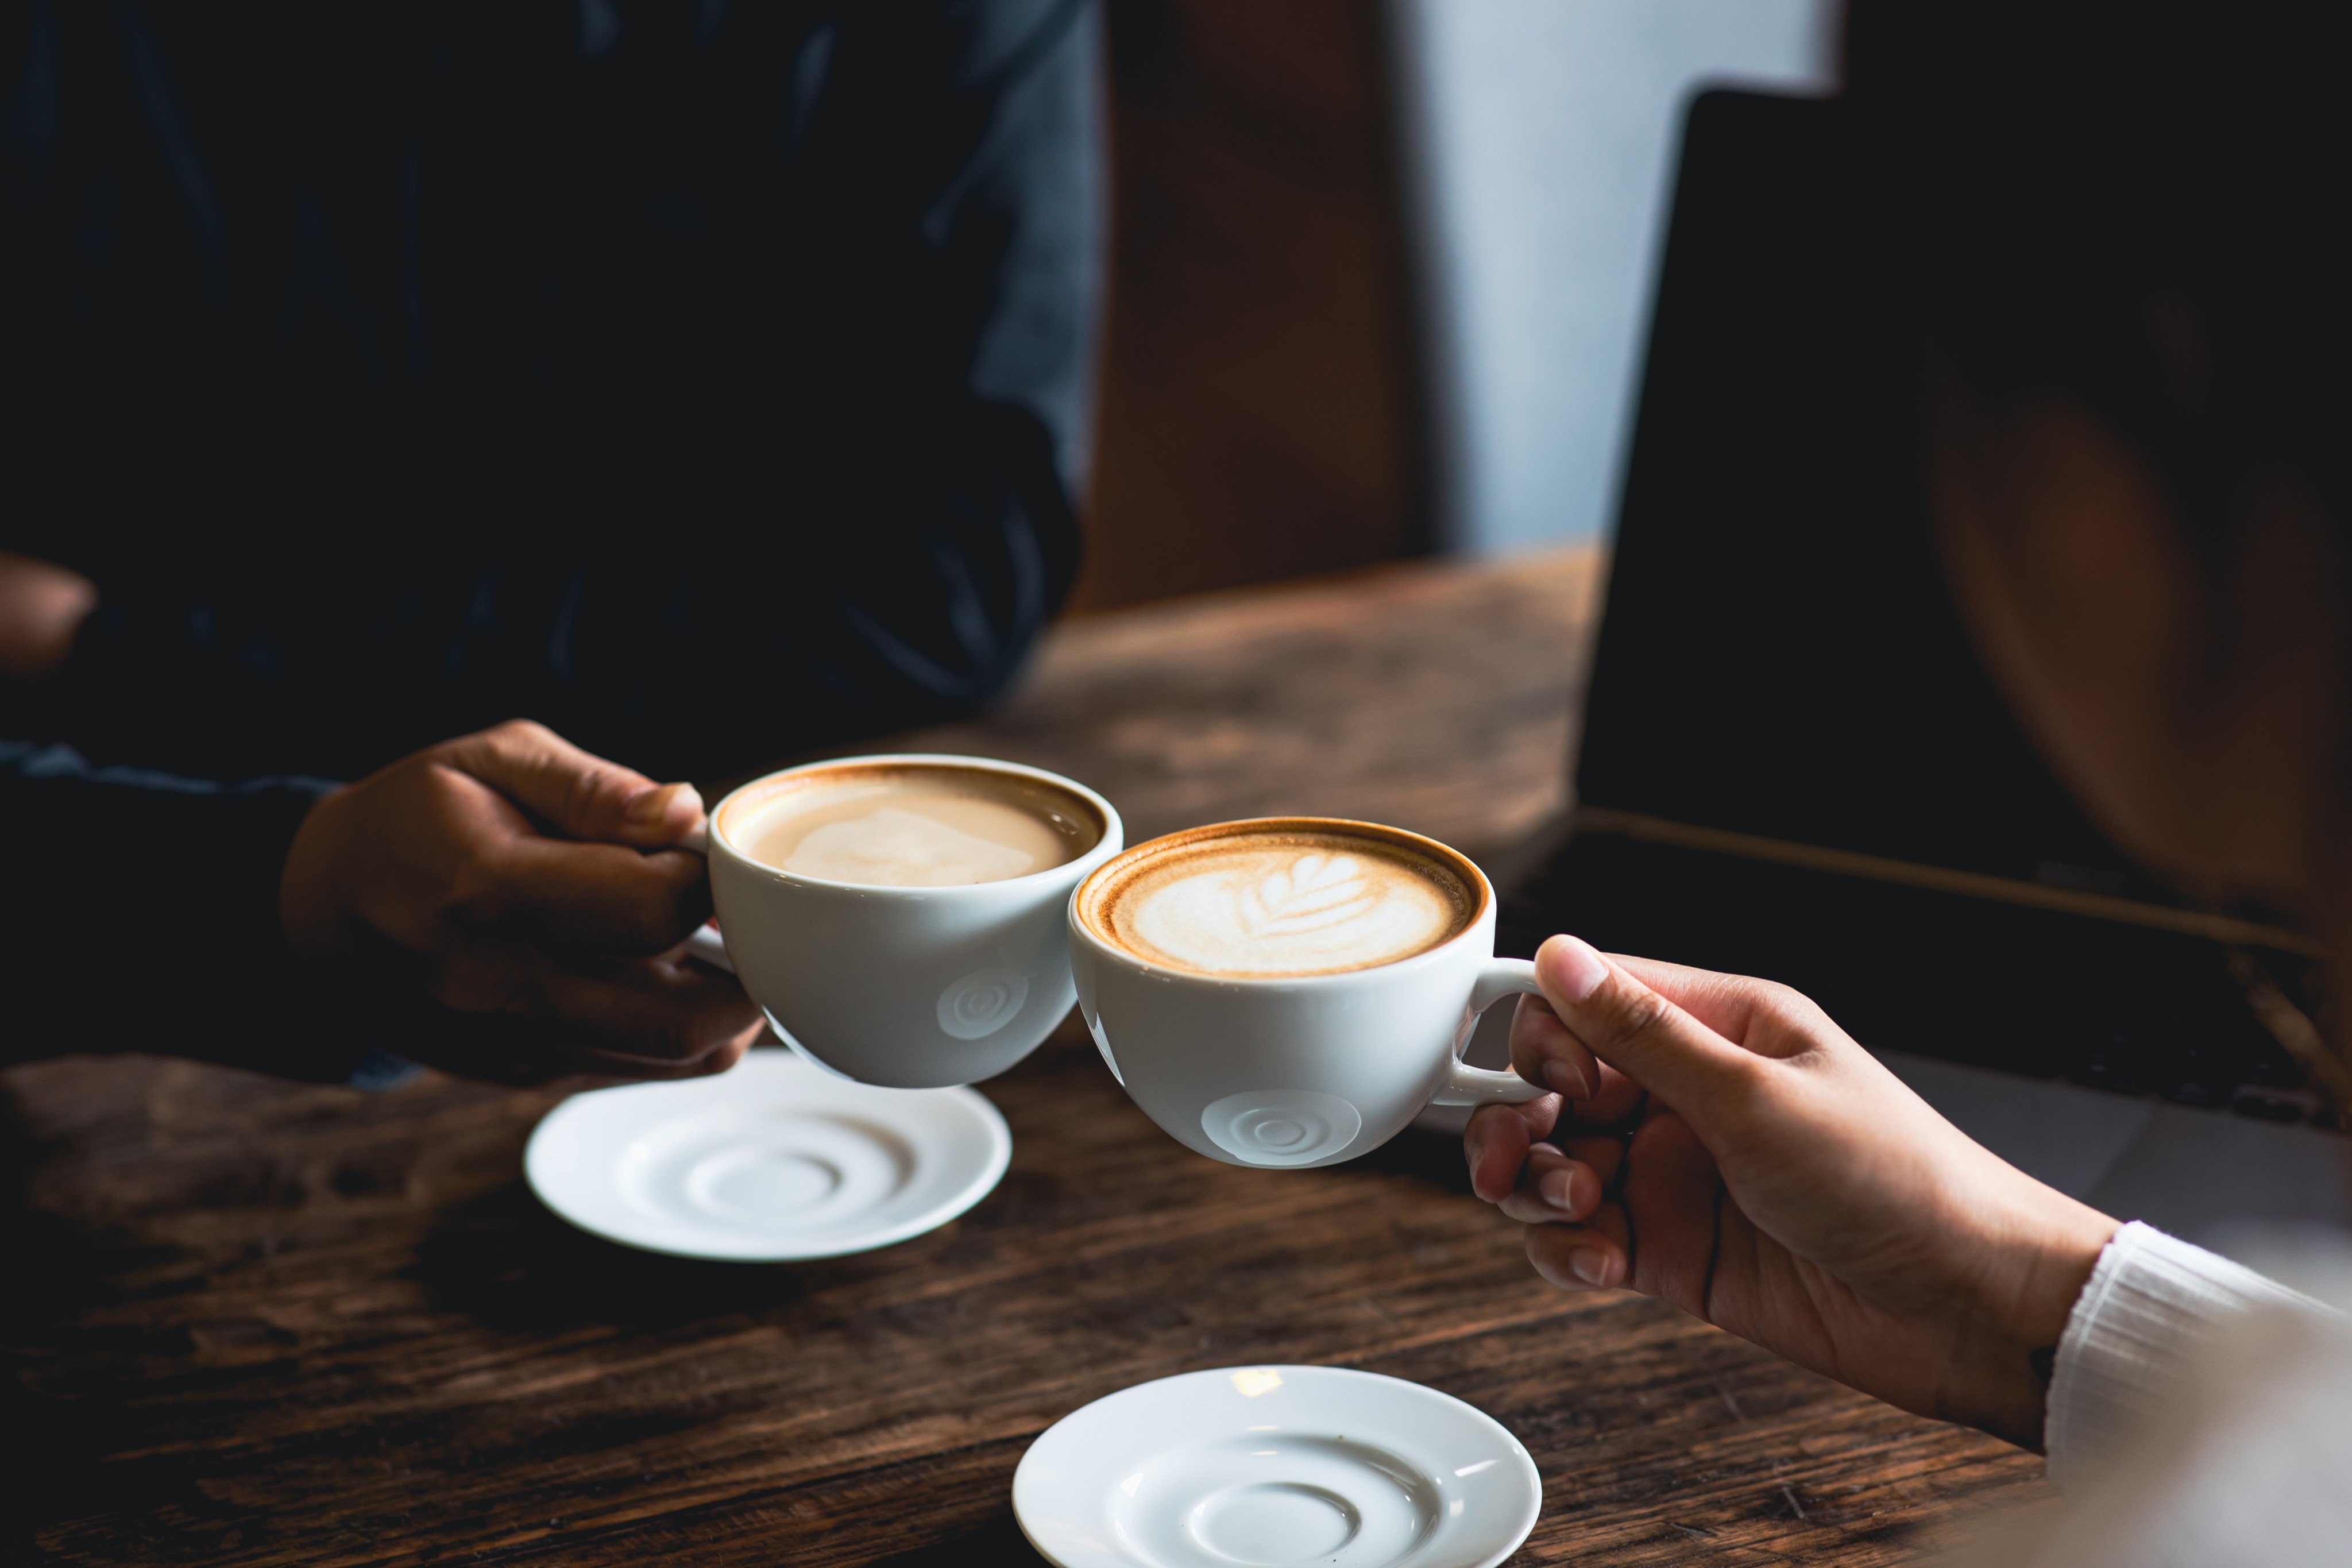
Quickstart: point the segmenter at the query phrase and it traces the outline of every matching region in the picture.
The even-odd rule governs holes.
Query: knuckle
[[[662,953],[677,945],[691,934],[697,921],[689,921],[675,900],[646,900],[639,901],[633,913],[634,927],[633,939],[639,950],[647,954]]]
[[[688,938],[704,917],[691,907],[693,900],[685,889],[649,878],[632,878],[625,889],[616,888],[609,921],[610,939],[638,956],[650,957],[667,952]]]
[[[1756,980],[1749,983],[1757,988],[1755,993],[1759,1005],[1782,1018],[1796,1020],[1822,1014],[1822,1009],[1808,995],[1793,987],[1779,982]]]
[[[1759,982],[1759,1009],[1798,1044],[1796,1049],[1778,1054],[1799,1055],[1833,1047],[1847,1037],[1827,1011],[1805,994],[1784,984]]]
[[[1646,986],[1630,986],[1620,998],[1617,1005],[1610,1010],[1608,1033],[1612,1043],[1620,1045],[1636,1043],[1654,1037],[1666,1026],[1674,1012],[1673,1005]]]
[[[504,922],[512,910],[512,894],[502,878],[478,861],[466,861],[452,871],[441,900],[446,922],[463,931],[477,931],[496,928]]]
[[[608,792],[605,770],[600,766],[572,771],[565,780],[562,792],[562,804],[566,819],[574,822],[590,822],[606,802]]]
[[[527,746],[552,740],[552,731],[538,721],[525,718],[513,718],[496,724],[483,733],[499,742],[516,746]]]
[[[428,998],[449,1012],[465,1015],[522,1016],[537,1012],[531,988],[520,974],[488,953],[462,952],[451,955],[436,966],[425,986]]]
[[[646,782],[629,770],[602,760],[587,760],[566,768],[562,791],[563,805],[568,819],[599,832],[617,824],[623,807]]]

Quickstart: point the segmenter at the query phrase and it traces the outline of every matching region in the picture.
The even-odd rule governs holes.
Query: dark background
[[[1382,6],[1355,0],[1110,0],[1114,241],[1087,557],[1072,608],[1091,611],[1181,594],[1355,567],[1426,550],[1429,539],[1423,423],[1416,402],[1415,340]]]

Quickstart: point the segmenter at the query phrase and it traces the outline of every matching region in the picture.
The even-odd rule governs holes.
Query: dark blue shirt
[[[80,1039],[282,1063],[282,1051],[231,1042],[274,933],[275,875],[317,777],[350,777],[446,735],[523,715],[659,777],[711,777],[814,746],[969,710],[1010,679],[1074,573],[1102,226],[1096,18],[1078,0],[866,0],[851,6],[689,0],[581,0],[579,6],[185,7],[15,4],[0,30],[0,544],[77,567],[102,594],[60,679],[1,698],[0,806],[19,827],[0,855],[0,970],[20,999],[1,1058],[65,1047],[100,994],[104,1017]],[[170,979],[150,979],[100,931],[129,916],[175,944]],[[183,874],[151,875],[178,845]]]

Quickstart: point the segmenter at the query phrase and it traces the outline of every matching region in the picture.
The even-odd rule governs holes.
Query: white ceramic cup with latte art
[[[869,1084],[929,1089],[979,1081],[1004,1071],[1033,1051],[1067,1015],[1074,998],[1064,911],[1074,887],[1122,847],[1122,826],[1117,811],[1097,792],[1052,773],[1004,761],[949,755],[905,754],[841,759],[772,773],[730,793],[709,815],[708,857],[718,929],[707,927],[688,945],[694,956],[734,973],[782,1042],[816,1065]]]
[[[1481,1012],[1505,996],[1538,991],[1531,963],[1493,956],[1496,910],[1492,888],[1474,863],[1442,843],[1391,827],[1332,818],[1278,818],[1213,825],[1150,841],[1102,864],[1079,885],[1069,904],[1071,955],[1081,1012],[1106,1062],[1134,1101],[1172,1137],[1213,1160],[1255,1167],[1318,1167],[1358,1156],[1387,1142],[1431,1104],[1521,1103],[1546,1092],[1512,1073],[1473,1068],[1459,1058]]]

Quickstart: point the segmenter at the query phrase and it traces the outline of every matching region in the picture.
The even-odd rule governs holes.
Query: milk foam
[[[1187,858],[1156,879],[1148,872],[1118,900],[1120,934],[1184,967],[1242,975],[1298,974],[1370,967],[1420,952],[1446,939],[1461,922],[1456,904],[1432,880],[1379,855],[1323,847],[1239,843],[1229,853]]]
[[[775,788],[749,791],[721,807],[715,828],[725,842],[761,864],[814,879],[865,886],[946,887],[1015,879],[1066,864],[1090,849],[1102,834],[1082,803],[1050,786],[946,764],[853,764],[784,780]]]
[[[1037,865],[1039,858],[1025,850],[967,832],[926,815],[885,805],[863,816],[830,822],[809,830],[779,863],[782,869],[814,878],[868,885],[946,886],[1003,879],[1024,874]]]

